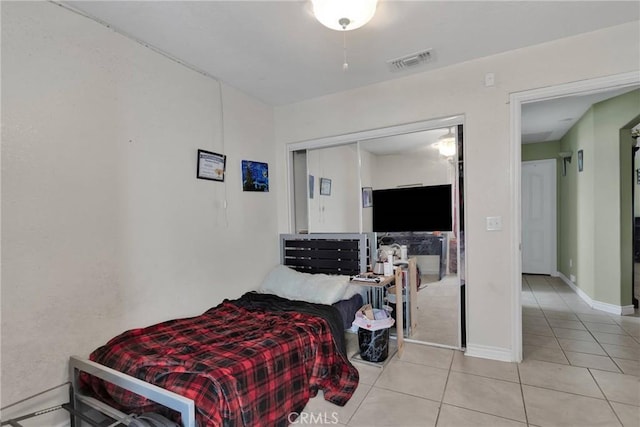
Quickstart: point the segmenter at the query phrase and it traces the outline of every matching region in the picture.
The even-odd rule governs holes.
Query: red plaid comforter
[[[310,399],[322,389],[326,400],[341,406],[348,401],[358,385],[358,372],[336,344],[329,323],[325,318],[295,311],[248,310],[232,301],[226,301],[197,317],[173,320],[141,329],[130,330],[116,337],[92,353],[89,359],[195,400],[197,423],[202,426],[285,426],[292,422]],[[128,413],[158,410],[155,404],[141,397],[85,374],[83,381],[100,399]]]

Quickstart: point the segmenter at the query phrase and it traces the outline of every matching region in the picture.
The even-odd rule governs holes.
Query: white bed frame
[[[93,409],[117,421],[121,424],[128,425],[133,415],[124,413],[94,398],[82,393],[79,382],[80,373],[84,372],[116,385],[180,413],[183,427],[196,427],[195,414],[195,405],[193,400],[92,361],[75,356],[70,356],[69,369],[71,385],[70,397],[71,427],[81,427],[82,420],[91,424],[92,420],[84,413],[85,408]],[[281,258],[282,264],[288,264],[285,259],[292,256],[284,256],[288,248],[284,241],[299,240],[306,241],[317,240],[341,242],[347,241],[357,241],[356,249],[359,253],[356,269],[360,272],[366,271],[366,264],[368,255],[375,254],[376,246],[375,235],[371,233],[325,233],[321,234],[282,234],[281,239]]]
[[[73,355],[69,362],[69,366],[72,389],[70,399],[72,409],[71,422],[71,427],[81,427],[81,420],[89,421],[82,414],[81,406],[84,405],[114,419],[122,424],[128,425],[131,415],[122,412],[92,397],[82,394],[79,382],[80,372],[84,372],[121,387],[180,413],[183,427],[196,427],[194,402],[190,399],[105,366]]]

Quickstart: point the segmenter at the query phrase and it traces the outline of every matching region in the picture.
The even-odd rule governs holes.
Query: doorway
[[[640,83],[637,73],[625,73],[616,75],[565,84],[510,94],[511,138],[512,200],[512,214],[511,218],[516,232],[512,233],[511,248],[512,263],[514,267],[512,271],[512,281],[514,285],[511,306],[513,328],[511,340],[512,360],[518,362],[522,361],[522,274],[523,270],[522,261],[522,190],[521,186],[522,176],[522,108],[523,104],[545,101],[576,95],[583,95],[601,92],[609,90],[637,87]]]

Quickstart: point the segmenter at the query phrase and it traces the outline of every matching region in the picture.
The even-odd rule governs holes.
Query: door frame
[[[551,223],[551,240],[549,250],[551,251],[550,276],[558,276],[557,265],[557,206],[557,184],[558,186],[557,177],[557,163],[555,159],[544,159],[542,160],[523,161],[521,165],[521,169],[523,164],[548,164],[552,166],[552,180],[553,182],[551,194],[549,194],[552,214]]]
[[[522,359],[522,316],[521,303],[522,281],[521,238],[522,231],[521,226],[521,144],[522,122],[521,113],[523,104],[575,95],[583,95],[618,88],[633,86],[640,84],[640,74],[637,71],[613,75],[518,92],[510,93],[510,169],[511,195],[511,219],[513,226],[513,232],[511,236],[510,251],[512,270],[511,315],[513,327],[511,337],[512,360],[519,363]]]

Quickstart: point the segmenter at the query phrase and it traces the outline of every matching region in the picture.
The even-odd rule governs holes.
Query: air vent
[[[432,61],[433,57],[433,52],[432,48],[427,50],[423,51],[404,56],[399,58],[393,59],[386,61],[391,71],[399,71],[418,66],[428,62]]]

